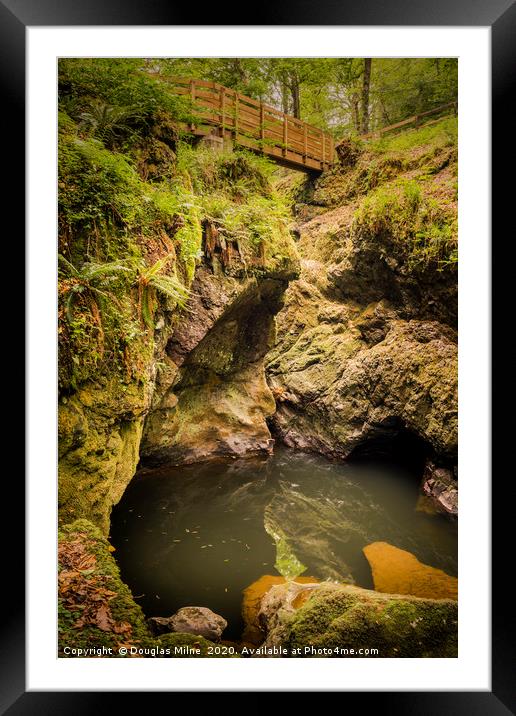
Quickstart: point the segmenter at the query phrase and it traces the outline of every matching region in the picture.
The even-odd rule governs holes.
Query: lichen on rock
[[[304,201],[319,208],[315,217],[297,210],[298,251],[301,257],[301,277],[289,285],[284,306],[277,319],[277,340],[267,358],[267,377],[278,406],[270,421],[273,431],[289,446],[346,459],[368,442],[394,440],[403,431],[420,440],[424,453],[451,467],[457,459],[457,335],[455,330],[457,307],[456,241],[456,165],[450,119],[432,133],[423,133],[420,147],[415,132],[410,153],[401,160],[391,148],[352,147],[352,159],[322,175]]]
[[[272,587],[262,600],[259,618],[267,632],[266,647],[280,646],[286,648],[289,656],[300,658],[313,656],[312,649],[323,651],[320,655],[330,657],[343,656],[354,658],[430,657],[437,658],[457,656],[457,603],[451,600],[435,600],[382,594],[349,585],[344,586],[326,583],[307,586],[291,583]],[[306,591],[300,605],[296,609],[295,600]]]

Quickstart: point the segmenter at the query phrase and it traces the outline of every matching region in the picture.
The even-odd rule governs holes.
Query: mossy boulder
[[[425,657],[442,658],[457,657],[457,602],[450,600],[434,600],[383,594],[347,585],[343,586],[329,583],[306,585],[292,583],[272,587],[262,600],[259,618],[267,632],[266,647],[285,647],[289,656],[302,657],[324,656],[328,657],[419,658]]]

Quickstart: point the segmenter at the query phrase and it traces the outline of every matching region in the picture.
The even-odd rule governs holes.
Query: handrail
[[[321,171],[331,166],[334,158],[334,140],[330,133],[285,113],[265,103],[249,97],[215,82],[191,78],[160,75],[160,79],[166,81],[174,94],[185,96],[191,101],[192,111],[192,120],[187,128],[191,132],[198,135],[213,133],[214,127],[220,136],[232,138],[235,142],[250,149],[264,154],[281,164],[298,168]]]
[[[410,124],[418,124],[422,118],[439,113],[446,109],[454,107],[454,113],[457,114],[457,102],[453,101],[445,104],[433,109],[412,116],[406,119],[401,121],[366,134],[360,135],[360,139],[379,138],[383,133],[406,126]]]

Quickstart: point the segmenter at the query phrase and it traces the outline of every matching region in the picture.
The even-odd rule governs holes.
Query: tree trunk
[[[356,131],[359,132],[361,131],[360,115],[359,108],[359,97],[355,94],[353,94],[350,101],[351,105],[353,124]]]
[[[243,65],[240,58],[233,58],[232,62],[234,74],[238,77],[241,83],[246,84],[247,82],[247,77],[245,69]]]
[[[383,99],[380,99],[380,104],[382,115],[382,119],[384,126],[387,126],[391,124],[391,121],[386,109],[385,106]]]
[[[289,113],[289,88],[286,82],[282,80],[281,84],[281,88],[282,108],[284,113],[287,114]]]
[[[293,108],[293,114],[296,119],[301,119],[300,100],[300,91],[299,82],[297,78],[292,78],[290,85],[291,89]]]
[[[362,134],[367,134],[369,130],[369,102],[370,86],[372,58],[364,58],[364,67],[362,89],[362,107],[361,130]]]

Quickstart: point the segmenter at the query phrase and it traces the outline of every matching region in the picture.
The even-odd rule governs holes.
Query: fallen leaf
[[[99,628],[104,631],[112,631],[114,626],[111,614],[108,605],[102,604],[97,611],[95,622],[95,625]]]

